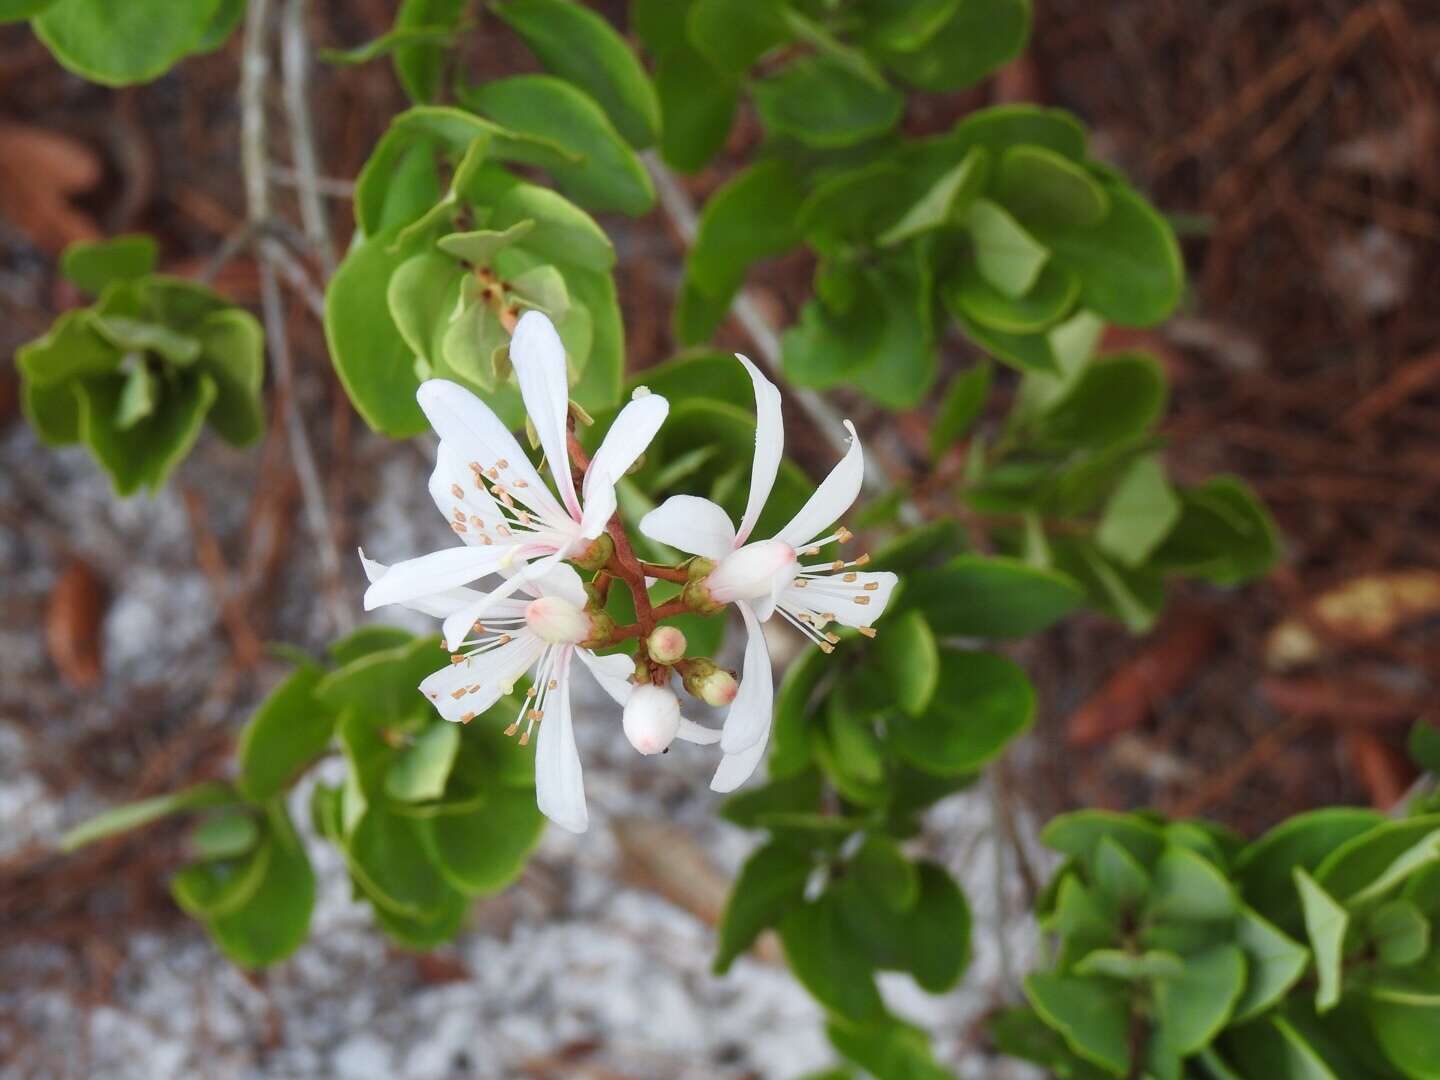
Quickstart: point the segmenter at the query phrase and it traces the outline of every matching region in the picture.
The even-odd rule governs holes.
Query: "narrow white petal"
[[[549,467],[564,505],[574,520],[580,520],[581,514],[571,475],[567,441],[567,421],[569,405],[568,371],[564,346],[552,323],[543,313],[531,309],[520,317],[511,339],[510,354],[526,410],[538,434]]]
[[[558,825],[572,832],[581,833],[588,828],[588,814],[583,784],[583,773],[575,741],[571,716],[569,676],[570,647],[561,646],[567,653],[557,659],[556,669],[557,688],[549,694],[550,706],[539,726],[536,749],[535,770],[537,804],[542,813]]]
[[[615,486],[649,445],[668,415],[669,405],[665,398],[652,394],[628,403],[619,413],[590,463],[583,484],[584,506],[581,533],[584,537],[592,539],[600,534],[616,508]]]
[[[493,532],[503,519],[500,509],[492,497],[477,480],[474,473],[453,443],[441,441],[435,466],[427,484],[432,499],[453,530],[468,545],[483,545],[487,538],[493,540]]]
[[[418,688],[447,721],[461,722],[492,707],[537,661],[546,646],[537,636],[522,631],[509,643],[469,657],[459,663],[452,663],[428,676]]]
[[[710,745],[719,741],[721,737],[721,731],[703,726],[682,716],[676,738],[701,745]]]
[[[443,443],[449,443],[468,469],[471,461],[486,469],[497,468],[502,460],[506,463],[504,483],[538,515],[551,520],[567,517],[514,437],[490,409],[466,388],[448,380],[432,379],[422,383],[417,392],[417,401]]]
[[[775,537],[798,549],[802,548],[821,535],[826,527],[836,521],[852,506],[860,491],[863,478],[863,452],[860,441],[852,423],[846,419],[845,425],[853,439],[846,454],[816,490],[797,514]]]
[[[773,677],[768,650],[760,621],[748,603],[740,602],[736,604],[745,623],[747,638],[739,689],[724,722],[721,746],[726,755],[741,753],[766,738],[772,718],[773,694]]]
[[[382,578],[371,585],[365,594],[364,605],[366,610],[394,603],[403,603],[456,588],[498,570],[507,548],[493,546],[449,548],[392,565]]]
[[[635,669],[633,658],[619,653],[599,657],[588,649],[578,648],[577,654],[600,686],[615,702],[623,707],[629,697],[634,684],[630,681]]]
[[[481,593],[466,587],[452,589],[407,601],[402,606],[421,613],[442,619],[479,598]],[[360,555],[367,578],[371,583],[379,581],[390,569],[387,565],[366,557],[362,548]]]
[[[712,779],[710,786],[712,790],[721,793],[733,792],[753,774],[764,754],[768,742],[769,730],[768,725],[763,736],[751,747],[739,753],[724,755]]]
[[[560,561],[564,553],[557,552],[524,567],[481,596],[472,604],[449,615],[441,626],[448,648],[454,651],[469,634],[473,624],[498,607],[500,603],[514,594],[518,589],[546,576]]]
[[[732,551],[736,543],[734,529],[725,511],[711,500],[689,495],[674,495],[644,516],[638,525],[643,535],[686,553],[720,560]]]
[[[558,596],[578,608],[584,608],[589,600],[582,580],[578,572],[568,564],[562,562],[556,564],[542,575],[531,578],[530,583],[523,588],[537,596]]]
[[[898,580],[895,574],[888,572],[855,572],[851,571],[806,579],[806,587],[798,588],[793,584],[780,595],[779,604],[793,613],[808,612],[821,623],[833,621],[848,627],[869,627],[884,613]],[[852,576],[854,581],[845,581]]]
[[[784,437],[780,392],[748,358],[736,353],[737,358],[746,369],[752,380],[756,401],[756,444],[752,464],[752,474],[746,509],[736,535],[735,546],[743,545],[751,534],[774,485],[783,453]]]

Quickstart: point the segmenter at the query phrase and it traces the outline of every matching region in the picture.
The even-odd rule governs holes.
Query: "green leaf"
[[[63,852],[71,852],[83,846],[148,824],[175,813],[232,804],[237,801],[235,791],[227,784],[210,780],[170,793],[113,808],[69,830],[61,836],[57,846]]]
[[[1103,186],[1109,199],[1109,212],[1098,224],[1087,226],[1034,222],[1036,236],[1050,251],[1056,262],[1077,274],[1081,282],[1081,304],[1107,319],[1128,326],[1150,326],[1166,318],[1178,303],[1183,283],[1183,268],[1176,238],[1167,222],[1133,190],[1121,184],[1108,183]]]
[[[740,286],[751,263],[788,250],[798,242],[796,223],[804,193],[790,165],[776,158],[748,168],[717,189],[702,209],[694,242],[686,258],[685,285],[697,289],[713,308],[708,319],[682,328],[681,340],[690,345],[710,336]]]
[[[366,894],[372,903],[376,920],[387,935],[404,947],[418,951],[429,951],[454,938],[463,926],[470,902],[464,893],[452,888],[441,890],[434,909],[419,915],[401,914],[376,903],[374,897]]]
[[[805,770],[811,760],[808,726],[811,701],[822,680],[833,671],[827,656],[817,650],[808,650],[786,672],[776,695],[774,720],[772,728],[773,747],[768,760],[769,775],[778,778],[792,776]]]
[[[971,85],[1019,54],[1028,36],[1031,18],[1030,0],[963,0],[949,20],[933,31],[919,47],[879,49],[888,67],[903,80],[920,89],[937,92],[955,91]]]
[[[1169,483],[1163,463],[1158,455],[1151,454],[1134,459],[1108,501],[1096,532],[1096,544],[1132,568],[1144,562],[1174,526],[1181,513],[1180,502]]]
[[[437,240],[436,245],[443,252],[478,267],[490,267],[497,253],[520,241],[534,228],[535,222],[531,220],[521,220],[502,231],[485,229],[447,234]]]
[[[1349,840],[1369,832],[1387,819],[1373,810],[1348,807],[1331,807],[1298,815],[1283,822],[1249,845],[1236,858],[1234,871],[1236,880],[1247,902],[1258,912],[1287,932],[1303,933],[1304,925],[1291,871],[1297,866],[1313,873],[1331,852],[1342,848]]]
[[[873,657],[897,705],[912,717],[921,714],[931,702],[940,678],[940,654],[933,634],[922,616],[916,612],[909,612],[900,617],[889,620],[872,648]]]
[[[124,384],[114,380],[88,380],[74,384],[79,402],[79,433],[110,477],[118,495],[129,495],[143,485],[155,492],[194,445],[206,413],[216,395],[215,383],[208,375],[173,380],[167,388],[160,408],[148,419],[124,431],[115,425]]]
[[[1419,908],[1409,900],[1391,900],[1376,909],[1368,920],[1368,935],[1377,950],[1381,964],[1387,967],[1404,967],[1420,961],[1430,949],[1430,926]]]
[[[957,224],[964,220],[971,206],[983,190],[989,176],[990,154],[984,146],[973,146],[958,163],[943,173],[893,226],[879,236],[881,246],[893,246],[927,231]]]
[[[1289,1080],[1341,1080],[1313,1045],[1285,1018],[1275,1014],[1256,1023],[1236,1027],[1226,1034],[1226,1047],[1231,1050],[1243,1077],[1274,1077]]]
[[[993,365],[983,360],[974,364],[966,371],[952,380],[943,397],[931,426],[930,439],[931,461],[938,461],[948,449],[963,438],[981,414],[988,395],[993,375]]]
[[[1100,844],[1107,836],[1120,845],[1144,867],[1153,867],[1164,846],[1164,834],[1158,827],[1140,817],[1101,810],[1083,810],[1060,815],[1049,822],[1041,832],[1041,841],[1056,851],[1088,863],[1094,858]]]
[[[986,1020],[987,1031],[999,1051],[1007,1055],[1029,1061],[1048,1069],[1053,1075],[1071,1080],[1094,1080],[1110,1075],[1076,1056],[1057,1032],[1048,1026],[1032,1008],[1016,1007],[995,1011]]]
[[[308,666],[299,669],[271,693],[250,718],[240,736],[237,751],[240,773],[238,785],[247,798],[256,802],[265,801],[284,792],[302,770],[314,761],[328,745],[334,730],[335,716],[315,697],[315,688],[324,674],[318,667]]]
[[[202,859],[220,859],[240,857],[253,849],[259,840],[260,832],[253,815],[243,810],[225,810],[202,821],[191,834],[190,843]]]
[[[816,749],[833,780],[845,791],[848,785],[847,796],[858,802],[873,802],[882,799],[886,761],[876,730],[873,710],[866,707],[872,694],[864,692],[876,685],[874,681],[855,679],[844,685],[827,701],[826,713],[828,740],[822,739]]]
[[[1118,949],[1097,949],[1086,954],[1072,969],[1074,974],[1087,977],[1100,976],[1132,982],[1147,982],[1163,979],[1173,979],[1184,975],[1186,967],[1185,961],[1175,953],[1162,950],[1148,950],[1142,953],[1134,953]]]
[[[919,893],[912,907],[899,916],[859,882],[846,883],[831,893],[839,904],[849,935],[876,968],[908,972],[929,993],[942,993],[954,987],[970,958],[971,916],[963,894],[947,871],[935,863],[923,861],[914,864],[919,877]]]
[[[848,1059],[861,1065],[869,1075],[897,1080],[952,1080],[952,1073],[937,1064],[931,1051],[929,1036],[917,1027],[892,1019],[873,1024],[859,1025],[833,1018],[826,1025],[827,1034],[838,1051]],[[846,1073],[829,1080],[850,1080],[850,1074]]]
[[[919,769],[940,775],[961,775],[976,771],[1003,751],[1005,746],[1033,723],[1035,700],[1033,690],[1022,669],[1009,659],[995,654],[947,649],[940,651],[938,681],[929,709],[917,717],[891,719],[888,730],[898,752]]]
[[[730,797],[721,809],[721,816],[734,824],[747,828],[763,828],[767,819],[780,813],[813,812],[820,807],[822,786],[819,774],[814,769],[806,768],[780,777],[774,777],[762,786],[748,789]]]
[[[409,79],[397,60],[397,72],[412,102],[421,103],[432,101],[439,91],[440,64],[445,47],[454,40],[456,27],[439,23],[400,26],[399,21],[408,10],[422,7],[411,0],[397,17],[397,24],[389,31],[367,42],[348,48],[323,48],[317,51],[318,58],[327,63],[344,66],[364,64],[375,59],[423,46],[434,47],[435,67],[421,74],[424,83],[412,89]],[[455,7],[457,17],[464,4],[450,0],[442,0],[446,5]],[[432,81],[434,90],[426,92]]]
[[[220,6],[220,0],[195,0],[177,7],[172,0],[128,0],[120,5],[107,0],[57,0],[34,17],[31,26],[62,66],[91,81],[112,87],[147,82],[161,75],[185,54],[198,48]]]
[[[327,651],[330,658],[336,666],[343,667],[373,653],[410,646],[416,640],[414,635],[398,627],[378,624],[361,627],[338,641],[331,644]]]
[[[1100,449],[1128,442],[1146,433],[1163,414],[1166,403],[1166,381],[1158,362],[1148,355],[1124,353],[1097,358],[1086,367],[1072,388],[1050,408],[1039,423],[1044,439],[1065,447]]]
[[[1024,296],[1034,285],[1050,254],[1046,247],[1027,232],[1004,208],[984,198],[973,201],[965,218],[975,249],[976,264],[983,278],[1002,294],[1013,299]]]
[[[1095,851],[1093,877],[1096,889],[1117,911],[1134,912],[1150,890],[1150,877],[1134,856],[1111,837],[1103,835]]]
[[[152,354],[170,365],[182,367],[192,364],[199,356],[201,347],[198,339],[160,324],[126,316],[97,314],[93,319],[93,327],[115,347],[129,353]]]
[[[1281,1000],[1297,982],[1308,965],[1310,955],[1308,951],[1248,906],[1242,906],[1235,928],[1235,941],[1245,953],[1247,964],[1247,976],[1245,989],[1236,1005],[1232,1022],[1237,1023],[1253,1018]]]
[[[454,891],[427,854],[422,836],[424,827],[421,820],[395,813],[384,806],[371,802],[350,831],[346,852],[351,870],[378,905],[408,918],[423,918],[444,909],[448,894]]]
[[[520,35],[545,69],[588,93],[597,102],[626,140],[633,146],[644,147],[655,143],[660,131],[660,109],[655,93],[640,63],[624,39],[600,15],[571,0],[506,0],[497,6],[496,13]]]
[[[921,48],[945,26],[960,5],[961,0],[864,0],[861,6],[864,16],[863,33],[867,46],[874,50],[911,51]]]
[[[1388,821],[1367,832],[1354,837],[1329,853],[1316,870],[1315,879],[1342,902],[1349,903],[1380,895],[1421,866],[1432,863],[1436,834],[1440,829],[1440,814],[1431,814],[1400,821]]]
[[[262,388],[264,373],[264,337],[260,324],[249,312],[237,307],[228,307],[207,315],[196,330],[201,348],[197,366],[215,381],[216,395],[207,415],[207,422],[227,442],[239,448],[254,444],[264,431],[265,418]]]
[[[1433,773],[1440,773],[1440,725],[1427,718],[1421,717],[1411,729],[1408,741],[1408,748],[1411,758],[1422,768]]]
[[[1369,1014],[1375,1036],[1384,1053],[1404,1076],[1413,1080],[1437,1080],[1440,1076],[1440,1024],[1436,1023],[1435,1007],[1420,1007],[1376,1002],[1369,1005]]]
[[[1201,486],[1181,492],[1182,517],[1155,552],[1150,563],[1156,568],[1186,573],[1222,585],[1236,585],[1266,572],[1279,555],[1279,542],[1272,518],[1244,483],[1234,477],[1214,477]]]
[[[873,973],[860,954],[844,922],[839,902],[834,894],[827,893],[814,902],[792,906],[779,922],[779,931],[788,964],[798,980],[824,1007],[843,1016],[863,1023],[879,1019],[884,1013],[884,1006],[875,984]]]
[[[1301,867],[1295,866],[1292,873],[1299,894],[1319,981],[1315,1002],[1317,1011],[1322,1013],[1332,1008],[1340,1001],[1343,945],[1349,922],[1349,914]]]
[[[719,924],[717,950],[713,968],[715,974],[724,974],[739,955],[748,949],[763,930],[776,924],[783,915],[803,902],[805,885],[813,868],[811,858],[786,845],[772,842],[757,849],[742,866],[728,899]]]
[[[385,789],[390,797],[402,802],[418,802],[439,798],[442,794],[460,746],[460,728],[452,723],[442,721],[432,723],[398,754],[386,772]]]
[[[128,430],[153,413],[159,392],[158,381],[142,359],[132,367],[125,379],[120,395],[114,420],[115,427],[121,431]]]
[[[393,322],[411,352],[434,368],[439,366],[443,354],[441,344],[455,311],[466,276],[453,258],[436,251],[426,251],[402,262],[390,276],[386,292],[386,299]]]
[[[913,603],[927,618],[936,635],[999,638],[1023,637],[1038,633],[1080,605],[1084,595],[1070,578],[1052,571],[1038,570],[1012,558],[959,555],[937,570],[917,574],[906,583],[906,604]]]
[[[592,217],[558,193],[533,184],[517,183],[499,195],[493,203],[489,226],[504,231],[523,221],[534,221],[534,227],[522,242],[526,250],[566,270],[572,267],[605,275],[615,266],[615,250],[608,237]],[[567,275],[572,291],[577,289],[576,281]]]
[[[1345,903],[1352,908],[1376,901],[1404,882],[1414,877],[1422,870],[1440,864],[1440,826],[1406,849],[1359,891],[1350,892],[1345,897]],[[1328,860],[1317,873],[1317,877],[1329,888],[1335,888],[1346,878],[1333,870]],[[1389,847],[1388,839],[1382,834],[1375,838],[1374,848]],[[1349,875],[1349,880],[1354,880],[1355,867],[1353,863],[1342,872]]]
[[[25,20],[41,12],[49,6],[57,2],[57,0],[0,0],[0,24]]]
[[[912,909],[919,895],[920,881],[915,864],[911,863],[895,841],[882,833],[869,833],[849,865],[856,881],[870,892],[886,906],[896,911],[904,911]]]
[[[1045,1022],[1060,1033],[1074,1052],[1116,1076],[1124,1075],[1129,1066],[1129,1006],[1125,989],[1088,979],[1034,972],[1024,980],[1025,995]]]
[[[1086,157],[1087,132],[1083,123],[1067,111],[1026,104],[991,106],[970,113],[949,133],[935,137],[927,143],[918,144],[927,154],[934,153],[947,163],[958,159],[975,146],[984,146],[997,158],[1012,146],[1033,145],[1048,148],[1074,161],[1084,161]]]
[[[1023,372],[1030,373],[1055,374],[1060,368],[1052,343],[1047,334],[1039,332],[1019,334],[998,330],[978,322],[958,302],[958,293],[953,280],[943,291],[943,297],[965,336],[986,353]]]
[[[207,928],[216,942],[231,960],[241,967],[258,968],[274,963],[293,953],[306,938],[315,897],[315,879],[309,861],[282,803],[271,803],[267,813],[271,853],[262,879],[253,893],[240,908],[208,920]]]
[[[330,355],[351,402],[372,430],[398,438],[414,436],[429,427],[414,398],[419,382],[414,369],[413,354],[392,319],[386,298],[391,277],[405,259],[380,238],[352,247],[328,285],[325,306],[325,332]]]
[[[782,14],[783,7],[779,0],[693,0],[688,17],[689,40],[722,71],[739,74],[747,70],[763,55],[788,40],[790,33]]]
[[[242,22],[245,14],[246,0],[220,0],[219,6],[194,49],[195,53],[207,53],[219,49]]]
[[[408,35],[404,40],[394,40],[393,62],[397,76],[410,99],[417,103],[432,102],[441,95],[446,47],[452,39],[467,8],[466,0],[402,0],[391,32],[380,39],[395,38],[402,34]]]
[[[998,290],[986,280],[976,262],[965,262],[947,283],[946,300],[948,306],[987,330],[1003,335],[1024,336],[1046,330],[1071,312],[1079,290],[1078,281],[1073,274],[1051,264],[1045,265],[1032,287],[1021,297],[1013,298]]]
[[[1104,220],[1110,210],[1110,200],[1105,190],[1083,167],[1064,155],[1045,147],[1023,145],[1010,147],[1000,159],[996,177],[996,189],[1002,202],[1022,222],[1091,228]]]
[[[420,833],[427,852],[450,884],[468,897],[494,894],[512,883],[524,869],[530,855],[543,833],[546,821],[536,806],[533,787],[509,787],[492,784],[485,792],[483,803],[468,813],[439,814],[420,823]]]
[[[274,840],[267,835],[242,856],[204,860],[183,867],[172,879],[169,886],[177,905],[188,914],[199,920],[208,920],[240,910],[258,890],[264,880],[275,851]]]
[[[1218,921],[1232,918],[1238,911],[1237,898],[1228,880],[1210,861],[1188,848],[1170,846],[1155,863],[1148,912],[1156,920],[1188,922]]]
[[[734,76],[715,67],[707,56],[685,42],[661,55],[655,71],[655,83],[663,118],[660,147],[662,156],[669,165],[683,172],[695,172],[711,160],[725,145],[739,102],[740,86]],[[667,6],[680,7],[671,0],[665,0]]]
[[[1208,1045],[1223,1028],[1243,990],[1246,976],[1245,957],[1239,947],[1227,943],[1185,958],[1183,973],[1173,978],[1160,978],[1155,989],[1157,1031],[1156,1038],[1167,1056],[1186,1057]]]
[[[654,205],[655,193],[649,174],[595,101],[563,80],[543,75],[521,75],[485,82],[466,93],[466,104],[512,130],[554,141],[579,155],[578,162],[546,166],[562,192],[592,211],[618,211],[634,216],[646,213]]]
[[[141,278],[153,272],[158,256],[158,246],[153,237],[145,234],[131,234],[94,242],[78,242],[70,244],[62,254],[59,266],[61,274],[83,291],[98,296],[113,281],[127,281]]]
[[[829,56],[812,55],[799,57],[775,73],[753,85],[756,108],[767,131],[774,135],[788,135],[813,148],[849,147],[889,131],[899,120],[904,108],[904,96],[883,84],[878,85],[856,73],[851,67]]]

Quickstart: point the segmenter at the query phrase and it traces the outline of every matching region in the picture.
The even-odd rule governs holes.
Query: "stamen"
[[[833,633],[825,633],[825,639],[832,644],[838,644],[840,640],[839,636]]]
[[[793,583],[796,588],[804,588],[808,587],[808,581],[803,578],[797,578]]]
[[[871,627],[856,627],[859,634],[872,639],[877,636],[877,631]]]
[[[842,580],[848,583],[854,583],[858,578],[858,574],[852,571],[844,574]]]
[[[456,700],[457,700],[465,696],[467,692],[466,688],[462,687],[451,693],[451,697]]]
[[[867,565],[871,559],[870,553],[865,553],[854,559],[851,565],[860,566]]]
[[[458,534],[464,534],[468,532],[466,526],[458,522],[452,522],[451,524],[452,530]]]
[[[450,655],[450,661],[452,665],[462,663],[466,661],[467,657],[458,653]]]
[[[453,516],[455,520],[462,523],[465,522],[467,517],[464,509],[460,507],[456,507],[453,512]]]
[[[518,730],[519,726],[518,722],[513,722],[504,729],[504,735],[508,737],[514,736]]]
[[[494,467],[486,470],[485,475],[492,481],[498,480],[499,474],[498,468]]]
[[[853,539],[853,533],[843,526],[838,529],[837,536],[837,540],[841,543],[847,543]]]
[[[879,582],[871,581],[864,584],[863,589],[868,592],[876,591],[879,587]]]
[[[828,654],[833,653],[834,645],[827,641],[817,641],[817,645],[824,653]]]
[[[844,569],[847,564],[842,560],[836,559],[831,565],[831,570],[837,572]]]
[[[451,489],[450,489],[453,496],[457,499],[464,499],[464,489],[458,484],[452,484]]]
[[[854,598],[854,603],[857,605],[864,606],[869,604],[871,598],[867,595],[862,595]]]
[[[518,744],[523,747],[528,745],[530,738],[531,730],[526,730],[519,738]]]
[[[476,713],[472,712],[467,712],[458,719],[461,724],[468,724],[475,718]]]

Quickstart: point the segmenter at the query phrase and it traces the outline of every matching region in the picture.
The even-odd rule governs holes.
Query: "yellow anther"
[[[467,712],[458,719],[461,724],[468,724],[475,718],[476,713],[472,712]]]
[[[866,552],[854,560],[852,565],[860,566],[867,565],[870,561],[870,555]]]
[[[864,584],[863,589],[868,592],[876,591],[879,587],[879,582],[871,581]]]
[[[508,737],[514,736],[518,730],[518,722],[516,723],[511,723],[504,731],[504,735]]]
[[[452,698],[457,700],[466,695],[467,690],[463,687],[456,690],[451,693]]]
[[[874,628],[868,627],[856,627],[857,631],[864,636],[872,639],[877,636],[877,632]]]
[[[519,746],[527,746],[530,739],[530,731],[526,730],[519,738]]]
[[[870,597],[867,595],[862,595],[854,598],[854,603],[863,606],[870,604]]]
[[[853,539],[853,534],[846,528],[841,526],[837,534],[837,540],[841,543],[847,543]]]
[[[834,646],[827,641],[821,641],[817,643],[819,647],[824,653],[829,654],[833,652]]]
[[[451,489],[450,489],[453,496],[457,499],[463,499],[465,494],[463,488],[458,484],[452,484]]]
[[[842,579],[845,582],[852,583],[858,580],[858,574],[852,571],[845,574]]]

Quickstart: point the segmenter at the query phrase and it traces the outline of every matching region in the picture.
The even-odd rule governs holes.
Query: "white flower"
[[[747,505],[737,531],[722,508],[707,499],[683,495],[672,496],[640,521],[640,532],[657,541],[718,563],[704,583],[713,601],[736,604],[746,625],[747,639],[739,690],[727,714],[720,743],[724,755],[710,786],[716,791],[732,791],[750,777],[764,753],[772,720],[773,678],[761,624],[776,612],[829,652],[837,638],[824,630],[830,622],[866,631],[884,610],[898,578],[892,573],[855,571],[869,559],[804,565],[799,558],[817,553],[823,544],[851,537],[846,529],[822,537],[823,530],[846,512],[860,493],[864,454],[852,423],[845,422],[853,440],[846,454],[792,520],[770,539],[747,543],[774,484],[784,448],[779,390],[747,359],[736,354],[752,378],[757,408],[756,445]]]
[[[551,492],[504,424],[473,394],[453,381],[429,380],[421,385],[416,398],[442,442],[428,488],[436,503],[464,544],[398,563],[366,591],[365,609],[446,593],[492,573],[506,578],[493,592],[475,593],[469,604],[448,613],[443,628],[448,647],[454,651],[476,621],[527,581],[543,576],[564,559],[578,557],[600,536],[616,508],[615,485],[654,438],[669,410],[665,398],[651,394],[626,404],[590,463],[581,492],[575,490],[568,451],[567,424],[569,393],[565,350],[553,326],[542,312],[528,311],[519,319],[509,348],[525,407],[539,437],[559,498]]]

